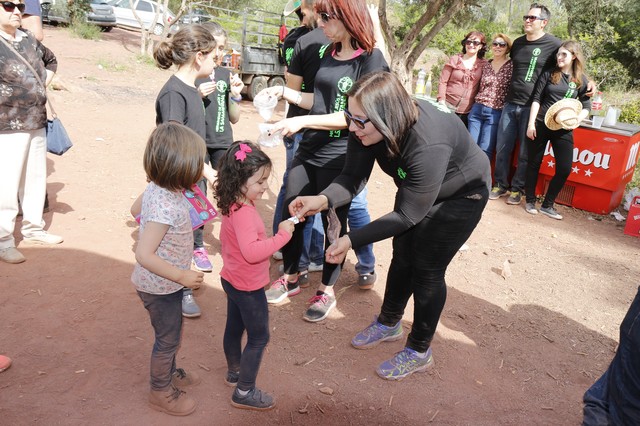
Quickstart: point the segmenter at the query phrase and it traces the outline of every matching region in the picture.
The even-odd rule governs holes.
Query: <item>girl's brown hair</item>
[[[153,54],[157,66],[162,69],[168,69],[174,64],[179,66],[188,63],[193,60],[198,53],[208,54],[214,50],[216,46],[216,42],[210,31],[199,24],[193,24],[181,28],[171,39],[160,42],[156,47]]]
[[[148,180],[163,188],[172,191],[177,191],[190,188],[202,178],[206,148],[204,141],[197,133],[183,125],[173,122],[159,124],[150,136],[144,153],[143,164]]]
[[[570,82],[574,82],[577,88],[581,86],[584,74],[585,61],[581,46],[577,41],[570,40],[562,43],[559,48],[563,48],[571,52],[574,56],[571,68]],[[556,66],[552,73],[550,80],[552,84],[558,84],[562,77],[562,71],[558,68],[556,63]]]
[[[317,14],[324,12],[328,13],[333,19],[338,19],[343,23],[351,38],[351,48],[356,49],[361,48],[370,54],[373,50],[375,45],[375,38],[373,28],[373,24],[365,0],[316,0],[314,8]],[[337,43],[335,47],[337,51],[341,51],[341,43]]]

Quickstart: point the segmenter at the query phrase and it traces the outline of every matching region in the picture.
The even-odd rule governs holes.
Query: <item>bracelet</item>
[[[230,95],[230,99],[235,102],[237,103],[242,101],[242,96],[239,96],[236,98]]]
[[[283,84],[282,89],[282,91],[281,98],[285,99],[284,98],[285,91],[285,87]]]
[[[296,100],[295,103],[296,106],[299,106],[302,100],[302,92],[298,92],[298,95]]]

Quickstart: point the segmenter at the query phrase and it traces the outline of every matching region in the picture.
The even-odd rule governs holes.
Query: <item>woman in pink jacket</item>
[[[437,99],[443,105],[448,104],[463,121],[467,126],[467,118],[479,89],[483,66],[487,62],[483,58],[486,51],[486,40],[483,32],[473,31],[466,35],[462,42],[462,53],[451,56],[444,66],[440,76]]]

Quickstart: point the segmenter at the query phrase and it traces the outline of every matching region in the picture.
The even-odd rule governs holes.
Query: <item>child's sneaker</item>
[[[237,387],[232,396],[231,404],[235,407],[243,409],[257,410],[260,411],[269,410],[275,407],[275,401],[272,396],[254,387],[245,395],[241,395]]]
[[[0,372],[2,372],[6,370],[11,366],[12,362],[12,361],[9,357],[2,355],[0,355]]]
[[[187,373],[183,368],[177,368],[175,372],[173,373],[172,378],[172,383],[175,387],[180,388],[199,384],[201,381],[200,377],[195,373]]]
[[[416,372],[422,372],[432,365],[433,361],[431,348],[429,348],[423,356],[406,346],[403,350],[397,353],[390,359],[380,364],[376,371],[379,376],[388,380],[400,380]]]
[[[300,287],[297,282],[288,282],[284,276],[280,277],[280,278],[273,282],[269,290],[266,291],[267,303],[274,304],[282,302],[285,298],[299,294],[301,291]]]
[[[378,322],[376,316],[373,322],[367,327],[356,335],[351,342],[354,347],[358,349],[368,349],[377,346],[380,342],[387,341],[396,341],[402,338],[403,332],[402,326],[400,321],[393,327],[386,326]]]
[[[193,318],[201,316],[201,311],[198,305],[195,300],[192,290],[183,290],[182,307],[182,316],[189,318]]]
[[[186,393],[180,390],[171,384],[166,390],[158,391],[151,391],[149,397],[149,405],[154,409],[175,416],[186,416],[194,412],[197,404],[195,400],[187,396]]]
[[[237,384],[239,380],[239,372],[236,372],[228,371],[224,381],[227,386],[235,387]]]
[[[321,295],[316,295],[309,300],[310,306],[304,314],[303,319],[309,322],[317,322],[325,319],[336,305],[336,299],[334,295],[323,292]]]
[[[208,258],[208,254],[205,248],[201,247],[194,250],[193,253],[193,263],[196,269],[202,272],[212,272],[213,266]]]

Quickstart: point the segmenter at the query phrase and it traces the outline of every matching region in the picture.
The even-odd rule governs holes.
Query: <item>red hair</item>
[[[372,21],[365,0],[316,0],[314,6],[316,13],[325,12],[329,14],[333,19],[338,19],[342,22],[352,39],[351,43],[354,49],[361,48],[369,53],[371,53],[375,45],[375,40]],[[339,51],[341,46],[336,46]]]

